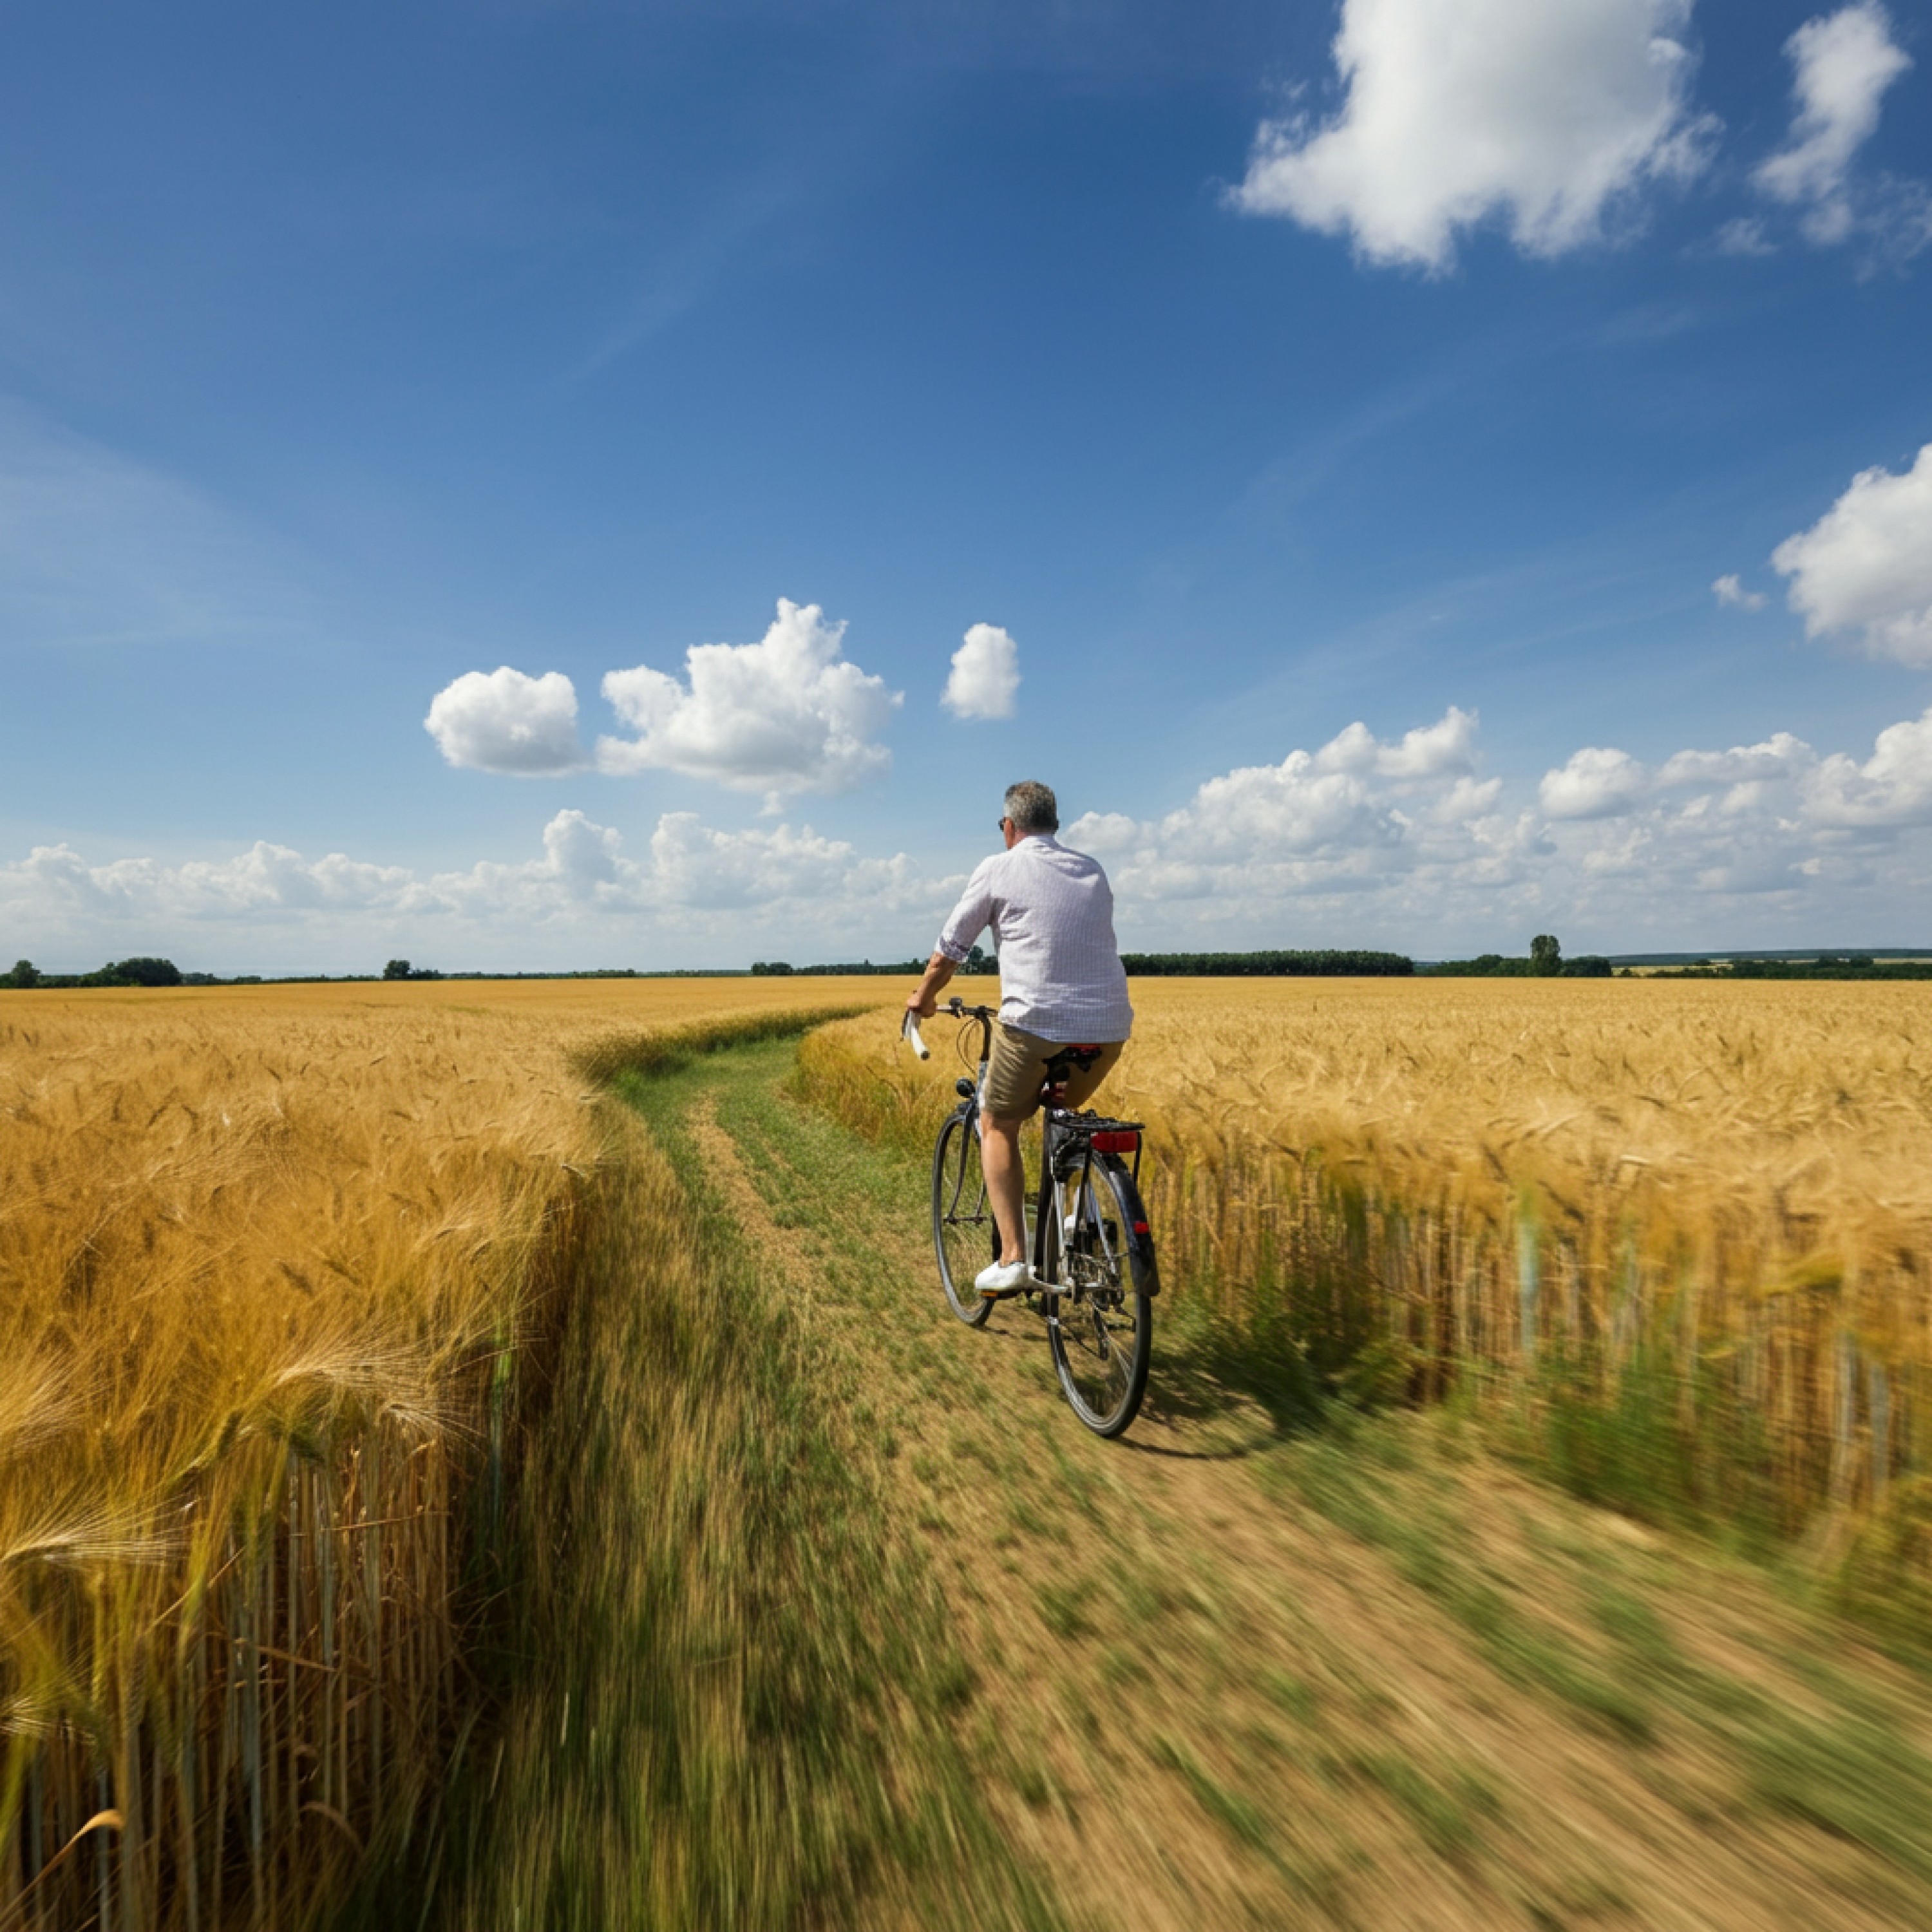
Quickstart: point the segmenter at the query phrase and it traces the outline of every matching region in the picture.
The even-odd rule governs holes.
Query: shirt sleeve
[[[991,920],[994,909],[991,884],[991,861],[982,861],[973,874],[960,901],[945,925],[938,939],[936,949],[956,964],[964,963],[972,946]]]

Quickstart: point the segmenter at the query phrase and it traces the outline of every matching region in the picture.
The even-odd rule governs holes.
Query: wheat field
[[[761,980],[331,986],[0,994],[0,1928],[302,1923],[381,1834],[406,1826],[436,1768],[457,1691],[464,1592],[489,1587],[486,1564],[523,1400],[541,1378],[604,1149],[590,1076],[664,1029],[807,1006],[850,985]]]
[[[1932,992],[1913,986],[1540,980],[1136,981],[1136,1036],[1101,1104],[1150,1122],[1146,1183],[1168,1278],[1254,1348],[1285,1342],[1334,1384],[1368,1394],[1519,1392],[1532,1373],[1628,1405],[1640,1388],[1669,1409],[1688,1456],[1701,1443],[1724,1460],[1750,1435],[1744,1464],[1702,1471],[1702,1484],[1750,1484],[1787,1528],[1825,1502],[1865,1500],[1921,1462],[1916,1391],[1932,1351]],[[827,1028],[801,1049],[805,1089],[866,1133],[921,1142],[952,1100],[943,1054],[922,1067],[870,1021]]]
[[[896,1040],[896,982],[790,979],[22,992],[0,997],[0,1928],[307,1924],[422,1812],[467,1702],[465,1619],[487,1596],[524,1422],[549,1386],[579,1249],[608,1202],[614,1143],[599,1084],[676,1036],[864,1004],[802,1043],[797,1091],[865,1136],[922,1150],[953,1096],[944,1054],[920,1066]],[[1145,1179],[1169,1289],[1162,1332],[1208,1331],[1231,1371],[1258,1363],[1354,1400],[1468,1399],[1505,1419],[1558,1473],[1622,1504],[1667,1479],[1702,1505],[1767,1509],[1786,1531],[1918,1492],[1922,1383],[1932,1358],[1932,993],[1918,987],[1669,982],[1136,981],[1137,1035],[1104,1103],[1150,1122]]]

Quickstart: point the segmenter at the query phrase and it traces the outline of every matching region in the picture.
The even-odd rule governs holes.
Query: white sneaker
[[[974,1283],[981,1297],[989,1299],[1004,1299],[1022,1292],[1031,1280],[1029,1265],[1023,1260],[1006,1264],[994,1263],[980,1272]]]

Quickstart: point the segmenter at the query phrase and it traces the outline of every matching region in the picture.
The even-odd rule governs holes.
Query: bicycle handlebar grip
[[[923,1042],[915,1016],[909,1011],[904,1014],[902,1026],[902,1034],[913,1048],[917,1058],[922,1060],[931,1058],[930,1051]]]

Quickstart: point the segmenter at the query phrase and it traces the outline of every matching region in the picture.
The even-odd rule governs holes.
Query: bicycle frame
[[[1137,1190],[1143,1145],[1142,1123],[1111,1120],[1070,1112],[1060,1103],[1064,1083],[1048,1083],[1042,1089],[1042,1131],[1040,1184],[1035,1197],[1031,1258],[1032,1273],[1050,1288],[1050,1299],[1056,1304],[1062,1293],[1080,1300],[1080,1285],[1054,1282],[1049,1274],[1049,1238],[1057,1244],[1067,1217],[1066,1183],[1072,1183],[1072,1198],[1077,1202],[1086,1196],[1095,1159],[1118,1170],[1129,1183],[1133,1213],[1130,1228],[1118,1232],[1154,1278],[1150,1293],[1159,1293],[1150,1228]],[[980,1125],[990,1064],[994,1009],[968,1006],[956,994],[944,1010],[979,1026],[980,1039],[976,1076],[970,1083],[962,1076],[956,1084],[976,1139],[982,1138]],[[1130,1131],[1136,1136],[1132,1168],[1128,1170],[1116,1154],[1096,1152],[1091,1142],[1095,1132]],[[1081,1144],[1080,1166],[1064,1174],[1056,1172],[1056,1138],[1061,1144],[1072,1137]],[[908,1012],[902,1030],[921,1058],[930,1057],[914,1017]],[[1106,1261],[1118,1265],[1122,1258],[1108,1238],[1104,1218],[1097,1227]],[[1058,1322],[1056,1306],[1042,1310],[1049,1323]]]
[[[1159,1292],[1151,1234],[1137,1186],[1143,1124],[1068,1110],[1064,1101],[1079,1048],[1056,1048],[1048,1059],[1039,1100],[1045,1105],[1038,1182],[1026,1228],[1027,1202],[1022,1201],[1022,1239],[1030,1255],[1020,1282],[980,1299],[974,1276],[987,1258],[1006,1260],[998,1234],[980,1149],[992,1054],[994,1010],[968,1006],[956,997],[947,1004],[950,1015],[980,1029],[975,1077],[956,1078],[959,1103],[940,1129],[934,1150],[932,1203],[933,1238],[943,1286],[953,1313],[973,1330],[983,1328],[995,1301],[1024,1296],[1024,1307],[1043,1320],[1060,1389],[1079,1419],[1102,1438],[1115,1438],[1132,1423],[1145,1391],[1150,1359],[1153,1296]],[[922,1059],[931,1058],[910,1011],[902,1023],[906,1037]],[[964,1028],[957,1041],[962,1059],[969,1064]],[[1130,1144],[1135,1156],[1131,1170],[1121,1156]],[[970,1178],[974,1198],[968,1208],[964,1190]]]

